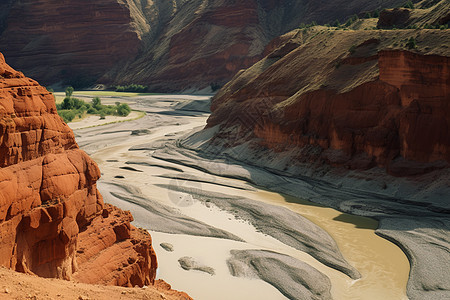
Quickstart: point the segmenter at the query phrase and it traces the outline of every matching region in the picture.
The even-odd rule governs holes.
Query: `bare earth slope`
[[[153,284],[156,274],[157,262],[150,235],[145,231],[134,227],[130,223],[133,219],[130,213],[104,203],[95,185],[101,174],[95,162],[83,151],[78,148],[72,131],[57,114],[53,96],[35,81],[14,70],[6,64],[2,54],[0,56],[0,255],[0,265],[10,269],[43,277],[78,281],[82,282],[133,287]]]
[[[253,139],[258,139],[258,144],[276,151],[287,151],[293,147],[305,149],[298,160],[303,161],[325,162],[334,165],[345,166],[351,169],[366,169],[376,166],[385,167],[389,173],[396,175],[411,175],[446,166],[450,160],[450,136],[447,129],[450,123],[449,114],[449,74],[450,60],[447,45],[450,39],[447,30],[401,31],[333,31],[318,27],[309,31],[295,31],[285,36],[286,41],[265,58],[247,70],[239,74],[214,97],[212,104],[213,113],[208,121],[208,127],[221,125],[217,137],[233,137],[231,143],[238,144]],[[412,51],[400,49],[409,38],[415,38],[419,47]]]
[[[120,0],[73,1],[69,3],[58,1],[11,0],[2,5],[0,16],[0,50],[8,57],[12,65],[48,85],[62,80],[73,85],[98,82],[110,84],[119,83],[140,83],[148,85],[154,90],[165,91],[177,91],[223,85],[240,69],[249,67],[261,58],[265,46],[271,39],[297,27],[301,23],[319,22],[326,23],[338,19],[342,22],[352,14],[403,4],[403,0],[386,0],[377,2],[365,0],[339,1],[284,1],[262,0],[237,1],[223,0],[206,1],[162,0]]]

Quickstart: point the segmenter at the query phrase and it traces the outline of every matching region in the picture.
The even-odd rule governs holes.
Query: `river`
[[[244,180],[219,176],[174,160],[164,160],[154,153],[168,148],[177,151],[177,140],[192,131],[202,129],[209,114],[205,109],[210,99],[206,96],[156,95],[132,97],[102,97],[103,103],[126,102],[136,109],[146,112],[146,116],[137,120],[94,127],[88,127],[98,122],[98,117],[92,117],[73,124],[78,144],[98,163],[102,173],[98,186],[106,201],[132,212],[135,218],[134,225],[146,228],[151,233],[159,264],[158,276],[171,284],[174,289],[185,291],[195,299],[286,299],[285,294],[274,286],[250,273],[245,277],[232,277],[227,260],[231,257],[230,250],[265,250],[287,255],[308,264],[328,277],[331,283],[331,294],[334,299],[406,299],[406,287],[409,271],[409,263],[405,255],[397,246],[375,234],[378,224],[376,220],[347,214],[303,200],[301,195],[294,197],[272,192],[262,187],[255,186]],[[361,274],[361,278],[356,280],[325,264],[314,255],[309,254],[277,238],[277,234],[271,234],[257,226],[254,220],[240,217],[239,208],[225,209],[216,202],[202,201],[197,196],[198,190],[212,198],[226,195],[232,199],[246,199],[268,210],[284,208],[309,220],[331,236],[345,260]],[[239,237],[240,241],[195,233],[172,224],[173,230],[164,230],[164,222],[155,218],[154,213],[137,201],[130,201],[116,195],[126,192],[140,201],[146,199],[163,207],[170,207],[174,213],[186,216],[191,219]],[[214,269],[214,275],[196,270],[187,271],[181,268],[178,260],[183,257],[192,257],[201,264]],[[161,247],[161,243],[173,244],[173,252],[166,251]],[[290,228],[280,227],[279,231],[288,231]]]

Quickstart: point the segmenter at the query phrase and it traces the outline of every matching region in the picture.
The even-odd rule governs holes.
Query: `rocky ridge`
[[[450,125],[448,100],[450,96],[448,91],[450,62],[446,45],[449,37],[445,30],[403,31],[400,39],[393,31],[334,31],[318,27],[309,31],[294,31],[276,40],[280,43],[268,56],[247,70],[240,73],[213,98],[211,116],[208,121],[208,127],[219,125],[219,130],[216,134],[217,139],[226,138],[229,146],[236,146],[252,139],[260,146],[282,152],[295,148],[304,150],[295,160],[323,163],[355,169],[367,169],[377,166],[385,168],[388,173],[400,176],[420,174],[434,169],[446,167],[450,161],[450,136],[446,129]],[[420,48],[413,50],[401,49],[410,38],[417,40]]]
[[[302,23],[316,22],[323,24],[339,19],[342,23],[351,15],[386,7],[393,7],[403,4],[404,0],[386,0],[376,3],[367,0],[335,1],[289,1],[255,0],[238,2],[226,0],[205,1],[165,0],[152,1],[146,0],[118,0],[76,1],[69,4],[58,1],[28,1],[7,0],[0,15],[0,48],[14,67],[47,84],[61,83],[75,85],[88,85],[96,82],[110,84],[123,84],[138,83],[148,85],[152,90],[165,91],[195,90],[220,87],[228,81],[241,69],[249,67],[262,58],[265,46],[271,39],[297,27]]]
[[[134,286],[154,285],[157,263],[150,235],[145,231],[134,227],[130,223],[133,219],[130,213],[104,203],[95,185],[101,173],[94,161],[83,151],[78,148],[71,130],[57,114],[53,96],[35,81],[14,70],[6,64],[2,54],[0,60],[0,251],[0,265],[13,270],[42,277],[74,280],[80,282],[133,287]],[[188,298],[186,294],[180,293],[180,297]]]

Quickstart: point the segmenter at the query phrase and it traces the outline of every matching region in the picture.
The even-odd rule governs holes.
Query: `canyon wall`
[[[296,149],[302,151],[292,161],[320,164],[324,163],[355,169],[368,169],[376,166],[384,168],[391,174],[401,176],[413,175],[449,166],[450,160],[450,52],[442,44],[449,40],[448,34],[439,31],[413,32],[409,31],[359,32],[337,32],[318,28],[308,31],[296,31],[276,40],[269,47],[279,46],[251,68],[240,73],[213,98],[212,111],[207,127],[218,126],[218,130],[211,142],[220,142],[228,147],[234,147],[251,141],[255,147],[270,149],[280,153]],[[405,43],[412,35],[419,41],[417,49],[407,51],[401,41]]]
[[[217,88],[229,81],[239,70],[249,67],[262,58],[265,45],[272,39],[304,23],[316,22],[325,23],[338,19],[343,21],[350,15],[383,7],[393,7],[405,2],[401,0],[386,0],[376,3],[367,0],[335,1],[291,1],[255,0],[243,1],[217,0],[212,1],[200,0],[187,1],[183,0],[114,0],[78,1],[8,0],[0,5],[0,49],[8,58],[12,66],[23,71],[45,85],[59,83],[65,85],[70,84],[76,87],[96,83],[117,84],[138,83],[148,85],[152,90],[165,91],[195,90],[208,87]]]
[[[130,8],[122,1],[101,0],[97,1],[84,0],[80,1],[61,1],[28,0],[24,1],[12,1],[7,17],[3,19],[4,29],[0,37],[0,49],[16,69],[26,71],[27,75],[47,83],[52,83],[63,78],[69,81],[80,82],[86,81],[92,84],[100,75],[120,60],[132,59],[137,55],[140,45],[140,33],[137,24],[130,13]]]
[[[71,130],[62,120],[57,113],[53,96],[35,81],[14,70],[5,63],[4,56],[0,55],[0,265],[17,271],[45,277],[75,280],[81,282],[125,286],[137,286],[152,285],[155,279],[157,263],[150,236],[146,231],[133,227],[130,223],[133,219],[130,213],[104,203],[102,198],[95,185],[100,176],[100,171],[95,162],[84,152],[78,148]]]

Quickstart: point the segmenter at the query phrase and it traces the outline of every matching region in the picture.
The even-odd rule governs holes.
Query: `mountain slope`
[[[195,0],[191,1],[179,0],[119,0],[73,1],[69,3],[58,1],[8,0],[4,5],[6,9],[0,13],[0,34],[0,50],[6,54],[14,67],[23,70],[46,85],[61,82],[78,86],[89,85],[95,82],[110,84],[141,83],[150,86],[152,90],[174,91],[222,86],[239,70],[250,66],[263,57],[264,47],[271,39],[297,27],[301,23],[317,22],[326,23],[339,19],[343,21],[352,14],[400,5],[403,0],[387,0],[376,2],[365,0],[339,1],[314,1],[298,0],[292,1],[254,0],[239,2],[228,0]]]
[[[448,45],[450,41],[448,30],[427,30],[379,31],[375,30],[337,31],[322,27],[306,30],[298,30],[281,37],[281,45],[265,58],[250,68],[240,73],[213,98],[211,115],[208,121],[208,127],[220,125],[216,137],[228,139],[228,144],[237,145],[253,140],[261,146],[278,151],[287,151],[292,148],[303,149],[303,154],[296,158],[301,161],[309,160],[318,163],[325,162],[354,169],[365,169],[377,166],[386,168],[391,174],[410,175],[446,166],[450,161],[450,135],[447,129],[450,125],[449,87],[450,81],[448,72],[450,65]],[[417,49],[406,50],[410,38],[417,42]]]

